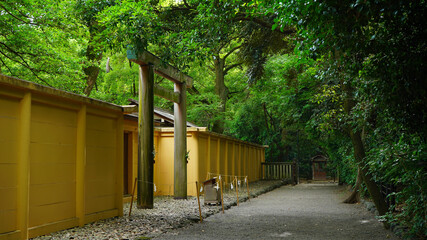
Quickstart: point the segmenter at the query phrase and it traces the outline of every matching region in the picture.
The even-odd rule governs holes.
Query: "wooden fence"
[[[268,180],[273,180],[282,179],[280,180],[288,179],[292,180],[295,176],[295,164],[292,162],[262,162],[261,165],[262,167],[263,179]]]

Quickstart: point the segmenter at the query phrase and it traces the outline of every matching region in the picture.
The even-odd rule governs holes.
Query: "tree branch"
[[[30,67],[28,63],[20,56],[18,55],[19,58],[21,58],[22,62],[18,61],[14,59],[13,59],[5,54],[5,53],[0,50],[0,53],[4,56],[12,61],[17,63],[28,69],[32,72],[35,77],[44,83],[48,86],[53,87],[43,79],[37,75],[36,70]]]
[[[1,4],[0,3],[0,7],[7,13],[11,16],[19,21],[23,22],[23,23],[32,25],[36,25],[36,24],[29,22],[26,21],[13,14]]]
[[[228,97],[227,95],[228,99],[231,99],[231,95],[239,93],[244,92],[245,88],[243,89],[238,91],[228,92]]]
[[[242,45],[239,45],[233,48],[223,57],[224,61],[225,61],[227,57],[233,53],[233,52],[242,47]]]
[[[200,95],[200,93],[198,89],[193,85],[191,88],[188,88],[188,92],[193,95]]]
[[[6,65],[6,64],[1,57],[0,60],[3,64],[3,66],[5,66],[9,71],[11,75],[12,73],[11,69]],[[1,74],[1,70],[0,72]]]
[[[14,50],[10,47],[4,43],[2,42],[0,42],[0,45],[2,45],[8,50],[14,54],[17,55],[28,55],[34,57],[36,57],[36,55],[32,53],[24,52],[18,52]]]
[[[213,61],[209,61],[210,65],[207,65],[207,68],[213,72],[215,72],[215,68],[211,65],[213,65],[215,64],[211,62]]]
[[[235,20],[238,21],[250,21],[255,23],[261,26],[269,29],[272,30],[273,24],[270,23],[262,20],[258,18],[252,17],[248,17],[242,14],[241,14],[237,16]],[[275,28],[274,31],[282,34],[287,36],[288,35],[295,34],[296,32],[297,31],[293,28],[282,31],[281,32],[280,28]]]
[[[267,129],[267,132],[269,132],[268,117],[268,113],[266,108],[266,104],[264,103],[261,105],[263,106],[264,114],[265,125]]]
[[[191,11],[197,9],[194,7],[190,6],[186,0],[184,0],[183,3],[183,4],[176,5],[174,6],[175,5],[170,6],[170,10],[175,11]]]
[[[194,9],[194,8],[190,6],[186,0],[183,0],[184,5],[189,9]]]
[[[273,130],[276,129],[277,129],[277,128],[274,121],[273,117],[271,115],[268,111],[266,105],[265,101],[263,104],[262,103],[264,109],[264,113],[266,116],[266,121],[268,120],[267,117],[267,115],[270,119],[270,124],[273,128]]]
[[[243,62],[239,62],[241,63],[236,63],[229,66],[225,68],[224,73],[225,76],[228,72],[230,70],[243,64]]]

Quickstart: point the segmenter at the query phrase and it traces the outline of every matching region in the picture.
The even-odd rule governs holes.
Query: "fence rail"
[[[263,175],[263,179],[267,180],[288,179],[294,179],[295,175],[295,164],[292,162],[265,162],[261,163]]]

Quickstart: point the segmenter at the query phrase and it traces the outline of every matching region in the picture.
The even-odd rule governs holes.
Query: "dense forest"
[[[317,1],[195,0],[59,0],[0,0],[0,73],[11,76],[118,104],[128,104],[129,98],[138,98],[138,67],[127,60],[125,51],[130,47],[139,51],[148,50],[193,77],[195,86],[188,90],[188,120],[213,131],[268,146],[266,153],[267,161],[298,161],[300,166],[300,176],[311,178],[310,158],[318,154],[328,156],[330,173],[339,172],[341,181],[354,186],[353,203],[360,195],[372,198],[386,226],[399,227],[406,238],[425,238],[427,234],[427,116],[426,30],[425,25],[426,2],[422,0],[407,1],[359,0],[344,1],[334,0]],[[171,110],[174,105],[156,97],[155,106]],[[166,88],[174,88],[157,76],[155,82]],[[386,194],[381,191],[385,185],[393,189]]]

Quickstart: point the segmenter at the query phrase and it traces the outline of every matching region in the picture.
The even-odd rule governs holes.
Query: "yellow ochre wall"
[[[101,219],[122,215],[123,207],[123,163],[123,111],[121,107],[2,75],[0,75],[0,239],[25,239],[76,226]]]
[[[225,175],[234,176],[240,176],[239,180],[243,180],[246,175],[250,182],[262,179],[261,170],[261,162],[265,162],[265,149],[263,146],[235,139],[227,136],[206,131],[206,128],[187,128],[187,151],[189,151],[189,158],[187,168],[187,194],[191,196],[196,196],[195,181],[202,182],[211,177],[222,175],[226,183],[230,183],[231,177],[224,177]],[[155,154],[154,175],[154,183],[156,187],[155,195],[173,195],[174,171],[174,139],[173,128],[156,128],[154,135]],[[129,189],[133,189],[134,180],[137,176],[137,121],[125,120],[124,125],[125,131],[130,133],[133,142],[128,145],[132,145],[129,156],[132,169],[127,180],[128,181]],[[126,198],[125,201],[130,201],[130,198]]]
[[[137,175],[137,145],[138,141],[137,122],[123,119],[123,111],[122,107],[6,76],[0,74],[0,239],[25,239],[76,226],[80,226],[100,219],[123,215],[123,151],[127,151],[129,156],[127,177],[129,194],[133,189],[134,180]],[[206,128],[187,128],[187,149],[189,153],[187,176],[188,186],[188,195],[195,195],[195,181],[203,182],[211,172],[210,177],[218,175],[248,176],[249,182],[261,179],[260,166],[264,159],[264,147],[206,131]],[[155,195],[173,195],[174,143],[173,128],[155,129],[154,139],[155,149],[154,181],[156,189]],[[123,149],[124,133],[128,133],[128,149]],[[227,183],[232,179],[224,177]]]

